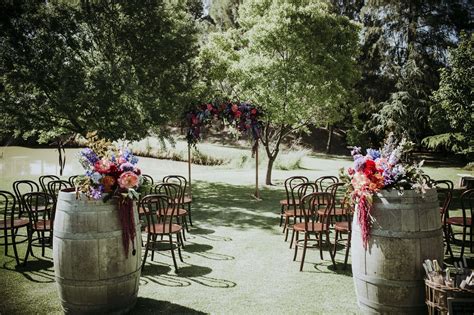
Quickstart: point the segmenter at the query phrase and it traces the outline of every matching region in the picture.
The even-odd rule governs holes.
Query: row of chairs
[[[285,188],[286,198],[280,201],[280,226],[283,226],[283,231],[285,234],[285,241],[288,241],[289,230],[292,230],[290,245],[290,249],[295,245],[293,261],[297,259],[298,248],[302,248],[302,256],[300,270],[302,272],[307,248],[312,247],[319,247],[321,259],[323,259],[323,242],[326,243],[333,264],[336,269],[335,256],[338,245],[345,242],[346,251],[344,263],[346,269],[350,245],[351,233],[350,223],[352,212],[347,201],[345,194],[344,183],[340,183],[337,177],[333,176],[324,176],[319,178],[312,182],[305,176],[293,176],[285,180],[284,184]],[[335,232],[334,245],[330,240],[330,235],[331,227]],[[301,233],[305,237],[300,240],[299,237]],[[348,235],[344,240],[341,235]],[[315,238],[311,238],[314,234]]]
[[[440,204],[440,215],[443,229],[444,239],[446,246],[446,253],[449,253],[452,259],[454,257],[451,245],[456,242],[461,242],[460,260],[464,255],[466,246],[469,242],[470,251],[472,254],[474,245],[473,241],[474,221],[472,220],[474,213],[474,189],[469,189],[463,192],[459,198],[459,202],[461,209],[461,215],[458,213],[454,216],[450,214],[451,206],[453,200],[454,184],[451,180],[433,180],[425,175],[425,179],[437,188],[438,196]],[[453,227],[457,227],[462,232],[455,232]],[[457,239],[455,235],[461,235],[461,239]],[[467,237],[469,237],[469,241],[467,241]]]
[[[51,244],[56,201],[58,190],[73,187],[68,181],[65,181],[54,175],[44,175],[39,178],[39,184],[32,180],[23,180],[15,181],[12,186],[14,194],[9,191],[4,190],[0,191],[0,202],[3,218],[0,222],[0,228],[4,233],[3,237],[4,239],[5,253],[7,256],[10,243],[13,247],[16,262],[18,266],[20,262],[17,248],[17,244],[27,241],[28,245],[23,264],[26,264],[29,254],[33,255],[32,246],[41,246],[42,250],[42,257],[45,253],[45,248]],[[20,229],[26,229],[26,238],[20,236],[25,236],[18,233]]]
[[[21,180],[13,182],[13,193],[6,191],[0,191],[0,202],[3,218],[0,222],[0,229],[4,231],[4,243],[6,256],[9,248],[12,244],[17,265],[21,264],[17,249],[17,244],[28,241],[28,248],[22,264],[26,264],[29,253],[33,255],[32,246],[41,246],[44,257],[46,247],[51,245],[55,208],[58,193],[61,189],[74,187],[75,181],[78,175],[69,177],[67,181],[53,175],[40,176],[38,183],[32,180]],[[165,216],[171,218],[167,221],[172,221],[179,225],[182,219],[187,229],[187,216],[192,226],[191,211],[191,197],[184,194],[187,184],[185,177],[175,175],[165,176],[162,183],[156,183],[150,175],[144,175],[151,184],[149,190],[146,195],[157,195],[166,196],[168,205],[165,215],[162,211],[158,216],[162,223]],[[150,198],[143,198],[139,201],[139,215],[147,216],[147,212],[140,212],[147,209],[153,209],[157,211],[164,208],[149,207]],[[154,227],[148,226],[149,235],[157,231]],[[21,234],[18,232],[22,228],[26,229],[26,236]],[[162,232],[170,230],[163,227]],[[155,221],[146,219],[146,223]],[[187,210],[182,209],[187,205]],[[186,238],[182,230],[183,238]],[[143,263],[145,263],[147,251]],[[174,263],[177,270],[176,260]],[[180,243],[184,246],[182,239]],[[151,247],[147,245],[146,250]],[[176,213],[172,209],[177,209]],[[36,233],[37,237],[33,237]]]

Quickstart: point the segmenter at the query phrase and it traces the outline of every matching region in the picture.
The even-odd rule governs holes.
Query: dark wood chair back
[[[285,191],[286,195],[287,203],[288,207],[292,202],[292,193],[295,187],[299,185],[299,184],[308,183],[309,181],[308,177],[302,176],[294,176],[287,178],[284,182]]]
[[[37,192],[41,191],[39,185],[35,182],[31,180],[20,180],[13,182],[13,190],[15,194],[18,205],[17,205],[19,210],[18,212],[18,216],[20,217],[27,212],[26,211],[24,204],[23,206],[23,194],[33,192]]]
[[[300,208],[304,214],[305,230],[315,230],[315,224],[322,224],[324,230],[328,230],[330,221],[330,212],[333,206],[334,201],[331,193],[325,192],[316,192],[305,195],[301,201]],[[322,209],[324,210],[323,215],[320,222],[316,221],[317,211]],[[324,199],[324,203],[320,202]]]
[[[326,191],[326,188],[332,184],[336,183],[340,182],[339,181],[338,177],[334,176],[321,176],[315,180],[315,183],[318,187],[318,191],[322,192]]]
[[[55,175],[42,175],[44,176],[40,176],[39,179],[40,185],[43,192],[48,193],[48,182],[51,181],[56,180],[60,180],[60,177],[59,177]]]
[[[23,195],[23,203],[25,206],[28,217],[33,230],[44,230],[42,231],[52,230],[52,222],[46,222],[50,220],[52,204],[51,203],[52,198],[49,194],[42,192],[31,192]]]

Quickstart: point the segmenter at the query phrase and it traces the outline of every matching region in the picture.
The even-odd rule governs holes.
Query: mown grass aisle
[[[193,221],[195,225],[187,236],[186,248],[183,253],[185,263],[178,262],[180,268],[178,275],[174,272],[169,252],[161,252],[155,255],[155,262],[148,261],[141,278],[138,303],[132,314],[174,313],[255,314],[284,313],[356,313],[357,309],[355,294],[349,266],[348,271],[334,271],[328,253],[322,262],[317,251],[308,251],[303,272],[299,272],[299,262],[292,262],[293,252],[284,241],[278,222],[278,202],[284,191],[263,189],[262,194],[263,202],[252,199],[253,187],[197,182],[194,187]],[[37,313],[42,314],[61,313],[55,285],[51,251],[47,250],[47,258],[33,258],[25,268],[16,268],[13,257],[4,257],[3,246],[0,252],[2,259],[0,274],[2,300],[0,310],[1,314],[24,314]],[[336,259],[342,264],[343,258],[342,249]],[[40,257],[40,251],[35,247],[35,255]],[[20,250],[23,254],[26,246]]]

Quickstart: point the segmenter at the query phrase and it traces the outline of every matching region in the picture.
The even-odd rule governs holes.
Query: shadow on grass
[[[207,259],[214,260],[233,260],[236,258],[234,257],[229,255],[212,252],[209,250],[213,250],[213,246],[206,244],[191,243],[187,244],[185,248],[185,252],[191,253]]]
[[[37,260],[32,260],[28,261],[26,265],[15,265],[14,267],[10,267],[9,264],[15,264],[17,263],[13,260],[9,262],[5,262],[2,267],[2,269],[19,273],[29,281],[39,283],[51,283],[55,282],[53,267],[53,261],[37,258]]]
[[[207,228],[193,227],[190,232],[189,234],[191,238],[194,237],[200,237],[208,240],[215,241],[231,241],[233,240],[229,237],[214,235],[212,234],[215,233],[215,230],[209,229]]]
[[[169,274],[172,270],[171,266],[159,265],[151,263],[146,265],[142,271],[142,275],[140,279],[140,285],[156,284],[169,287],[186,287],[191,285],[194,283],[208,287],[217,288],[233,288],[237,284],[229,280],[216,278],[207,276],[212,272],[212,268],[195,265],[188,265],[184,267],[180,267],[177,274]]]
[[[207,314],[200,311],[194,310],[194,309],[183,306],[166,301],[162,301],[148,298],[139,297],[135,306],[130,312],[129,314],[175,314]]]
[[[212,226],[221,226],[232,227],[240,229],[257,228],[268,230],[272,230],[279,222],[279,210],[280,212],[279,200],[282,198],[283,192],[278,190],[261,189],[261,196],[263,200],[258,201],[251,197],[254,192],[254,187],[248,186],[237,186],[220,183],[197,182],[193,191],[194,208],[193,217],[196,217],[196,222],[204,222]]]

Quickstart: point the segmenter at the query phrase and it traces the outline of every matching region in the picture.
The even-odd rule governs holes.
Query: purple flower
[[[88,161],[91,165],[94,165],[99,159],[95,152],[91,149],[90,148],[86,148],[80,151],[81,158],[82,157]]]
[[[136,164],[138,162],[138,158],[135,156],[133,154],[129,149],[126,149],[122,155],[123,158],[132,164]]]
[[[91,187],[90,190],[90,195],[92,198],[97,200],[101,198],[103,193],[104,189],[103,185],[100,185],[96,188]]]
[[[381,155],[380,151],[375,149],[370,149],[370,148],[366,150],[368,156],[370,156],[374,161],[381,157]]]
[[[351,154],[354,158],[354,160],[356,159],[355,155],[356,156],[361,154],[361,147],[358,147],[354,146],[352,152],[351,150]]]
[[[135,167],[134,166],[132,163],[128,162],[124,163],[120,165],[120,170],[125,172],[128,171],[133,171]]]
[[[366,157],[363,156],[359,154],[358,154],[354,156],[354,170],[357,171],[362,171],[364,167],[366,161]]]

